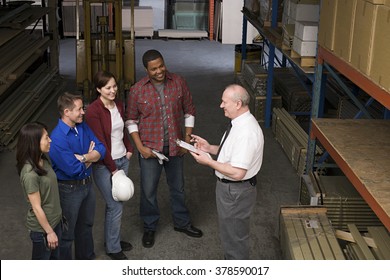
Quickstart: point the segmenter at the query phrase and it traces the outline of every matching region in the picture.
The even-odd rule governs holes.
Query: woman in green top
[[[27,217],[26,225],[30,232],[30,237],[33,243],[32,252],[32,259],[59,259],[59,244],[62,232],[61,225],[62,212],[60,202],[57,180],[56,176],[45,154],[49,152],[51,139],[49,137],[46,126],[40,123],[28,123],[23,126],[19,134],[17,145],[16,157],[17,161],[17,168],[23,190],[29,206]]]

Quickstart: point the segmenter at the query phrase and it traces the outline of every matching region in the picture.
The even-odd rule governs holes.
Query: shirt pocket
[[[147,100],[143,99],[145,100],[140,100],[137,102],[137,106],[140,113],[143,117],[147,117],[151,115],[153,111],[153,105]]]

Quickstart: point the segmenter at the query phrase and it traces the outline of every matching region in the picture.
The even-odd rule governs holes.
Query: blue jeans
[[[106,253],[117,253],[121,251],[120,239],[121,221],[122,214],[123,208],[123,202],[115,201],[112,196],[112,182],[111,178],[112,174],[105,165],[99,164],[93,164],[93,176],[95,184],[100,191],[106,203],[105,214],[105,227],[104,234],[106,245]],[[114,160],[118,170],[124,170],[125,174],[128,175],[129,161],[125,156],[119,159]]]
[[[59,260],[60,258],[60,252],[59,245],[56,249],[52,250],[51,251],[48,247],[47,240],[46,236],[47,236],[45,232],[40,232],[30,231],[30,237],[32,241],[33,244],[32,249],[32,260]],[[61,222],[59,222],[59,224],[53,229],[57,236],[60,246],[61,240],[61,235],[62,231],[61,226]]]
[[[60,200],[63,214],[67,219],[68,223],[68,230],[64,230],[62,236],[60,248],[60,258],[64,260],[72,259],[72,245],[74,240],[75,246],[75,259],[82,260],[87,259],[95,259],[94,246],[92,231],[93,224],[94,222],[96,198],[94,189],[91,182],[85,185],[69,185],[58,182],[60,196]]]
[[[157,189],[162,170],[164,168],[166,174],[167,182],[169,186],[171,207],[174,226],[181,228],[187,226],[190,222],[189,212],[185,204],[184,182],[183,169],[183,157],[175,156],[168,156],[168,149],[164,146],[164,154],[168,157],[169,161],[163,161],[162,166],[156,158],[145,159],[140,156],[139,161],[141,173],[141,187],[140,215],[143,220],[145,231],[156,231],[160,215],[157,199]]]

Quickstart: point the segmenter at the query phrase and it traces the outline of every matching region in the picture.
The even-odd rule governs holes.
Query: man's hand
[[[209,153],[201,151],[200,152],[199,154],[192,152],[190,152],[190,153],[199,164],[206,165],[210,165],[210,164],[213,160]]]
[[[208,142],[208,141],[199,136],[193,134],[192,133],[190,142],[194,143],[194,147],[198,149],[207,153],[211,152],[210,151],[210,146],[211,146]]]
[[[149,147],[143,146],[139,148],[138,149],[142,157],[146,159],[151,158],[156,158],[156,156]]]

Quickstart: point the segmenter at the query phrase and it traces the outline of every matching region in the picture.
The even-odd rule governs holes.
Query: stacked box
[[[373,42],[372,49],[372,56],[370,77],[378,84],[383,87],[386,91],[390,91],[390,76],[388,72],[390,68],[390,53],[388,50],[388,46],[390,46],[390,2],[387,6],[379,6],[378,9],[377,21],[375,26]]]
[[[295,24],[295,29],[293,43],[293,50],[302,56],[309,56],[311,57],[316,56],[317,46],[318,24],[317,22],[303,21],[297,21]]]
[[[377,16],[379,5],[375,5],[371,3],[364,0],[357,0],[354,28],[353,34],[351,54],[351,64],[356,68],[366,75],[370,75],[371,60],[374,37],[375,24]]]
[[[351,60],[351,54],[353,33],[355,20],[355,16],[357,0],[338,0],[337,8],[336,23],[337,28],[335,28],[334,37],[334,50],[335,54],[344,59],[345,61],[350,62]]]
[[[334,50],[334,37],[336,26],[337,4],[337,0],[322,0],[321,2],[319,30],[318,39],[318,44],[332,51]]]

